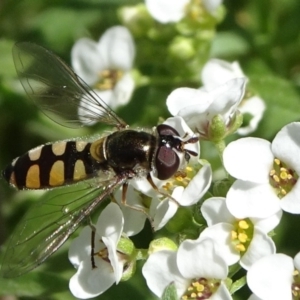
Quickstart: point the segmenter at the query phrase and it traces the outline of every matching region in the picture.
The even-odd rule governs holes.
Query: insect
[[[13,186],[18,189],[50,189],[44,198],[29,210],[14,232],[5,254],[1,272],[4,277],[15,277],[23,274],[38,266],[57,250],[102,201],[118,188],[122,186],[122,201],[126,203],[126,192],[129,181],[133,178],[147,178],[151,185],[156,188],[151,176],[153,170],[157,179],[168,179],[180,168],[180,154],[187,160],[198,153],[185,148],[186,144],[195,144],[199,139],[195,136],[181,138],[175,128],[165,124],[159,125],[150,132],[130,129],[126,123],[100,99],[82,79],[77,75],[56,55],[40,46],[27,42],[16,43],[13,49],[13,57],[19,78],[27,94],[42,111],[51,119],[64,126],[75,128],[82,126],[82,121],[100,122],[116,126],[116,131],[91,141],[75,140],[60,141],[39,146],[16,158],[3,172],[3,177]]]

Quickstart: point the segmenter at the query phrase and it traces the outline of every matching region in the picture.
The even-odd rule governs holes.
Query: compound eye
[[[165,124],[161,124],[157,126],[157,131],[160,136],[162,135],[166,135],[179,136],[179,133],[172,127],[168,125]]]
[[[161,180],[165,180],[171,177],[178,169],[180,161],[178,156],[172,149],[165,146],[162,146],[158,149],[155,161],[157,173],[157,178]]]

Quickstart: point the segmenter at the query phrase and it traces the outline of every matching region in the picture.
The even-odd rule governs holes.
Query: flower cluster
[[[126,193],[126,206],[122,201],[124,195],[121,189],[115,192],[113,198],[115,202],[108,205],[102,212],[96,224],[85,228],[72,244],[69,253],[70,260],[77,270],[70,282],[71,291],[77,298],[90,298],[101,294],[114,283],[130,279],[134,273],[137,260],[145,260],[142,273],[150,290],[158,297],[164,299],[166,291],[173,293],[173,299],[233,299],[232,294],[247,282],[253,294],[249,299],[300,299],[299,253],[294,260],[283,254],[277,254],[272,234],[280,223],[283,212],[300,214],[298,177],[300,173],[300,141],[299,137],[300,123],[292,123],[283,127],[271,142],[260,138],[244,137],[231,142],[226,147],[225,139],[233,134],[248,135],[257,129],[266,108],[264,100],[247,88],[249,80],[243,72],[238,62],[231,63],[218,59],[209,59],[198,74],[202,86],[197,88],[181,87],[171,91],[166,100],[166,105],[172,117],[162,122],[177,131],[182,141],[197,135],[201,142],[211,142],[215,145],[224,169],[223,176],[219,182],[214,184],[212,167],[208,161],[200,157],[200,143],[186,143],[185,148],[198,156],[181,157],[180,165],[174,176],[165,180],[158,180],[154,167],[150,174],[152,182],[143,177],[130,180]],[[127,29],[117,26],[106,31],[97,44],[89,39],[81,39],[74,46],[72,53],[73,66],[78,74],[94,88],[96,92],[106,103],[114,108],[127,103],[135,85],[129,70],[133,67],[134,49],[133,39]],[[153,18],[162,23],[178,22],[188,17],[195,2],[187,0],[176,2],[169,7],[170,2],[146,0],[146,6]],[[154,232],[164,229],[178,235],[177,243],[167,236],[152,239],[148,249],[137,249],[129,237],[142,231],[148,219]],[[221,2],[203,1],[202,6],[213,16]],[[245,271],[244,281],[232,282],[232,269]],[[247,123],[242,123],[245,115],[251,116]],[[222,193],[216,188],[222,186]]]
[[[76,180],[72,191],[46,201],[36,210],[42,217],[29,213],[20,234],[13,237],[16,245],[9,248],[14,250],[19,262],[28,254],[20,272],[26,272],[56,251],[83,220],[91,215],[90,222],[69,245],[69,259],[73,267],[68,287],[75,298],[84,299],[97,297],[122,282],[140,277],[151,296],[166,300],[211,299],[230,300],[234,299],[265,300],[300,300],[300,243],[293,233],[285,234],[296,248],[293,253],[280,246],[288,221],[300,214],[300,126],[297,99],[294,118],[286,118],[287,113],[275,94],[280,90],[281,102],[285,102],[289,88],[284,89],[274,85],[272,79],[254,75],[269,67],[267,62],[262,65],[245,61],[251,53],[242,56],[239,63],[234,55],[226,55],[226,49],[217,46],[224,35],[217,33],[217,26],[225,17],[228,4],[221,0],[143,0],[130,6],[120,3],[107,13],[116,15],[116,20],[108,24],[118,24],[103,31],[104,25],[94,24],[91,36],[101,27],[101,36],[82,37],[75,42],[70,53],[72,66],[76,75],[54,55],[37,47],[30,53],[17,46],[14,55],[17,68],[27,93],[47,111],[65,108],[61,115],[86,126],[81,132],[91,132],[97,135],[91,143],[74,143],[76,163],[71,159],[72,168],[63,167],[68,153],[63,149],[52,149],[54,154],[63,151],[63,160],[47,171],[51,175]],[[32,177],[45,180],[40,159],[36,166],[20,168],[27,182]],[[118,110],[122,116],[128,114],[132,123],[139,118],[153,128],[129,127],[114,111]],[[42,53],[56,65],[45,72],[36,64]],[[120,144],[116,136],[142,135],[147,142],[121,140]],[[117,126],[111,133],[97,131],[96,122]],[[41,230],[28,231],[30,226],[45,216],[49,216]],[[252,18],[234,11],[236,21],[244,25]],[[9,170],[4,175],[14,184],[18,175]],[[291,73],[299,82],[299,69],[295,62]],[[265,43],[265,33],[254,38],[253,42]],[[33,251],[25,243],[32,245],[38,240],[43,244]],[[272,48],[272,56],[277,57],[282,49],[278,46]],[[239,41],[231,37],[229,47],[235,48]],[[57,80],[52,79],[60,68],[64,69]],[[264,90],[269,81],[272,90],[269,94]],[[246,297],[239,295],[247,284]],[[90,6],[97,7],[96,1],[88,1]],[[280,111],[274,118],[271,114],[276,109]],[[19,167],[16,159],[10,168]],[[35,159],[29,150],[29,162]],[[269,132],[270,124],[274,122],[273,131]],[[16,269],[13,261],[7,264]],[[143,244],[138,240],[143,234]],[[100,214],[95,216],[96,206]]]

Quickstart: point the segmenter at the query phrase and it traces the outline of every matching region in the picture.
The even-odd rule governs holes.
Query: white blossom
[[[209,130],[214,117],[221,116],[224,126],[230,126],[232,121],[236,115],[237,109],[244,95],[246,79],[244,78],[236,78],[230,80],[214,89],[209,91],[189,88],[179,88],[173,91],[167,98],[167,106],[170,113],[174,116],[181,116],[187,123],[193,131],[200,133],[201,137],[208,140],[210,136]]]
[[[219,197],[213,197],[206,200],[201,207],[201,212],[206,221],[208,226],[200,235],[198,241],[210,237],[216,242],[228,265],[232,265],[239,261],[239,262],[244,269],[248,269],[253,263],[262,257],[275,253],[276,250],[274,241],[267,234],[278,225],[282,215],[281,211],[271,217],[263,219],[251,218],[239,219],[232,215],[227,208],[225,198]]]
[[[122,26],[114,26],[105,31],[97,43],[88,38],[80,38],[74,45],[71,52],[72,65],[76,73],[88,84],[92,87],[97,95],[108,105],[114,109],[121,105],[125,105],[129,101],[134,89],[134,81],[130,72],[133,66],[133,62],[135,55],[135,47],[133,39],[128,29]],[[100,110],[97,106],[93,106],[83,98],[78,111],[83,123],[91,125],[96,122],[91,121],[89,115],[85,115],[87,110],[91,110],[91,113],[96,113]]]
[[[92,244],[92,230],[90,226],[85,227],[77,238],[74,239],[69,249],[69,259],[77,270],[76,274],[70,279],[69,287],[73,295],[78,298],[85,299],[95,297],[103,293],[114,283],[118,284],[121,279],[123,272],[123,268],[125,261],[120,258],[117,252],[117,245],[121,236],[123,225],[123,218],[121,210],[117,204],[111,203],[103,210],[95,226],[94,249],[94,260],[95,266],[92,266],[91,246]]]
[[[251,299],[269,300],[270,299],[279,300],[283,299],[288,300],[292,300],[293,296],[292,292],[295,287],[295,292],[299,292],[299,283],[294,281],[294,275],[299,276],[299,253],[294,260],[290,257],[284,254],[274,254],[262,258],[252,265],[247,274],[247,282],[249,287],[254,294]]]
[[[166,250],[155,252],[149,256],[142,270],[144,276],[150,289],[156,296],[161,297],[166,287],[173,282],[177,291],[178,297],[186,296],[188,299],[193,291],[193,287],[197,292],[197,287],[201,287],[198,296],[203,296],[210,299],[232,299],[230,294],[223,281],[227,277],[228,267],[216,249],[216,246],[211,239],[206,239],[200,242],[189,240],[182,242],[177,251]]]
[[[300,150],[300,144],[299,135],[300,123],[295,122],[287,125],[281,129],[272,142],[258,138],[243,138],[229,144],[225,149],[223,155],[224,165],[229,174],[237,179],[228,191],[226,199],[228,209],[234,215],[239,218],[251,217],[264,218],[275,214],[280,210],[296,214],[300,214],[300,185],[298,178],[300,171],[300,162],[298,159],[298,154]]]
[[[242,70],[238,62],[237,61],[230,63],[226,61],[218,59],[210,59],[205,65],[202,70],[201,75],[201,80],[203,84],[202,90],[208,91],[214,89],[232,79],[237,78],[245,78],[248,82],[248,79]],[[241,135],[246,135],[256,130],[257,127],[263,116],[264,112],[266,108],[265,102],[259,96],[255,95],[247,98],[244,98],[238,106],[238,110],[244,115],[251,115],[251,119],[248,124],[241,127],[236,132]]]
[[[174,1],[166,0],[145,0],[145,4],[149,12],[154,19],[161,23],[178,22],[185,17],[188,12],[188,5],[194,2],[191,0],[178,0]],[[211,15],[215,15],[217,8],[222,4],[222,0],[204,0],[201,2],[194,5],[201,6]]]

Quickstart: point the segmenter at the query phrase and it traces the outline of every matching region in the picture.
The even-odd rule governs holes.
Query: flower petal
[[[258,183],[269,183],[269,173],[273,165],[273,161],[274,157],[271,151],[271,143],[265,140],[258,138],[249,138],[242,138],[236,141],[230,143],[225,149],[223,153],[223,157],[224,165],[225,169],[234,177],[242,180],[246,180]]]
[[[175,214],[178,208],[178,205],[174,201],[165,199],[158,204],[154,217],[153,224],[155,230],[158,230],[162,228]],[[177,193],[182,193],[181,187],[177,187],[173,192],[172,197],[176,199]]]
[[[271,217],[263,218],[251,218],[252,223],[261,230],[266,233],[268,233],[272,230],[279,224],[283,213],[281,209],[280,211],[279,211],[273,215],[269,216]]]
[[[196,203],[200,200],[210,187],[210,186],[212,179],[212,172],[210,164],[204,164],[202,168],[199,171],[193,178],[189,183],[187,187],[185,188],[181,197],[182,198],[178,198],[178,202],[183,206],[188,206],[192,205]]]
[[[201,73],[201,77],[205,90],[210,90],[214,89],[232,79],[237,78],[246,77],[243,72],[238,62],[234,62],[230,63],[224,60],[216,59],[210,59],[203,68]],[[211,0],[208,1],[211,2]],[[221,0],[216,0],[219,1]]]
[[[89,256],[91,252],[91,242],[92,232],[91,227],[87,226],[83,228],[78,237],[73,240],[69,248],[68,255],[69,261],[73,264],[75,268],[79,268],[80,262],[86,258],[86,256]]]
[[[184,117],[193,113],[194,113],[192,109],[190,112],[187,108],[197,106],[197,113],[201,113],[205,112],[213,100],[207,92],[196,89],[190,88],[178,88],[171,92],[171,93],[167,98],[166,103],[169,111],[171,115],[176,116],[183,109],[187,109],[180,115]]]
[[[78,108],[78,115],[81,122],[85,125],[86,125],[90,126],[95,124],[99,121],[98,120],[97,116],[101,116],[103,115],[103,111],[100,106],[95,103],[92,103],[86,100],[85,96],[83,96],[83,97]],[[98,90],[94,90],[94,93],[109,106],[110,106],[113,100],[113,91],[111,90],[100,91]],[[95,97],[95,100],[97,100],[97,97]]]
[[[122,105],[126,105],[129,101],[131,98],[133,91],[134,91],[135,83],[130,73],[125,73],[122,78],[118,81],[113,90],[113,97],[111,101],[110,106],[112,109],[116,109],[118,107]]]
[[[106,237],[108,238],[116,244],[117,244],[119,240],[122,233],[124,221],[122,212],[119,206],[111,201],[111,203],[107,205],[103,211],[98,219],[96,226],[96,231],[99,237]]]
[[[236,78],[228,81],[224,84],[219,86],[210,92],[211,98],[212,96],[214,100],[209,108],[209,114],[212,116],[219,114],[223,115],[224,120],[227,120],[236,109],[236,108],[241,101],[243,97],[245,90],[246,78]]]
[[[280,205],[283,210],[287,212],[295,214],[299,214],[300,212],[300,203],[299,199],[300,195],[300,183],[299,178],[297,182],[289,193],[280,200]]]
[[[300,268],[300,252],[298,252],[294,258],[294,263],[295,267],[299,272]]]
[[[149,12],[153,18],[161,23],[176,22],[180,20],[184,17],[185,11],[185,7],[189,2],[189,0],[178,0],[170,2],[169,0],[145,0],[145,4]]]
[[[233,299],[228,289],[223,281],[222,282],[221,280],[220,285],[217,290],[209,299],[212,300],[231,300]]]
[[[300,122],[295,122],[287,125],[282,128],[275,137],[272,143],[272,151],[274,154],[274,156],[280,159],[290,167],[296,170],[297,174],[300,175],[300,162],[298,158],[299,155],[300,145],[299,133],[300,129]]]
[[[276,252],[276,248],[275,244],[271,238],[265,233],[258,228],[255,228],[253,237],[249,246],[246,252],[242,257],[240,261],[241,266],[245,269],[247,270],[257,261],[261,258],[275,253]]]
[[[201,241],[208,238],[212,239],[216,243],[218,252],[222,257],[225,261],[227,265],[232,265],[238,262],[240,258],[240,254],[236,251],[232,243],[230,232],[234,230],[234,226],[230,224],[226,223],[219,223],[214,225],[213,225],[204,229],[197,240],[197,241]]]
[[[114,195],[115,198],[120,205],[123,214],[124,220],[124,226],[123,231],[128,235],[126,236],[131,236],[136,234],[140,232],[143,228],[145,223],[146,218],[146,214],[140,211],[135,210],[132,208],[122,204],[122,189],[118,189]],[[134,207],[138,209],[145,209],[142,203],[142,199],[139,193],[135,190],[131,184],[128,187],[126,195],[126,204],[130,206]]]
[[[269,256],[264,257],[255,263],[248,271],[247,275],[247,279],[248,285],[254,294],[263,299],[280,299],[291,300],[292,296],[291,287],[293,279],[293,275],[294,267],[292,258],[286,255],[282,254],[274,254]]]
[[[176,252],[165,250],[154,253],[150,255],[148,259],[144,265],[142,271],[143,275],[146,280],[148,286],[153,293],[161,299],[163,293],[165,289],[170,283],[174,282],[178,292],[179,297],[185,290],[188,285],[188,280],[183,278],[178,269],[176,262]]]
[[[114,275],[112,271],[111,265],[107,262],[101,259],[94,260],[97,267],[93,269],[91,267],[91,262],[90,258],[82,261],[78,269],[76,274],[74,274],[70,280],[69,285],[70,290],[74,296],[78,298],[85,299],[91,298],[101,294],[107,290],[115,281]]]
[[[71,56],[72,66],[74,70],[84,81],[90,85],[93,85],[98,79],[98,72],[103,69],[104,65],[103,64],[103,59],[100,54],[98,50],[97,43],[87,38],[82,38],[77,41],[73,46],[71,52]]]
[[[200,241],[190,240],[186,240],[182,242],[178,249],[177,258],[177,262],[178,268],[181,274],[186,278],[197,278],[201,277],[221,279],[225,279],[227,275],[228,271],[227,265],[223,259],[216,250],[216,244],[210,239],[205,239]]]
[[[240,180],[236,180],[227,193],[226,202],[228,209],[234,217],[242,219],[245,218],[265,218],[270,216],[276,213],[281,210],[280,201],[269,184],[258,184]]]
[[[201,212],[206,221],[208,226],[223,222],[230,223],[234,223],[235,219],[232,214],[231,214],[227,208],[226,203],[226,199],[222,197],[213,197],[206,200],[205,200],[201,207]]]
[[[123,263],[120,261],[119,260],[117,252],[117,246],[114,241],[114,240],[109,237],[107,237],[103,236],[102,239],[104,244],[106,245],[108,253],[108,257],[111,265],[112,266],[116,284],[118,284],[123,274]]]
[[[135,47],[133,39],[130,32],[126,27],[122,26],[114,26],[105,31],[101,37],[98,44],[98,51],[100,52],[101,56],[106,63],[109,69],[120,69],[125,71],[129,71],[132,67],[135,54]]]
[[[248,99],[243,100],[240,104],[238,108],[241,113],[244,114],[248,114],[252,115],[252,117],[248,125],[240,127],[237,131],[238,134],[243,135],[247,135],[252,132],[255,131],[259,123],[263,116],[264,112],[266,108],[265,102],[260,98],[261,97],[255,96]]]

